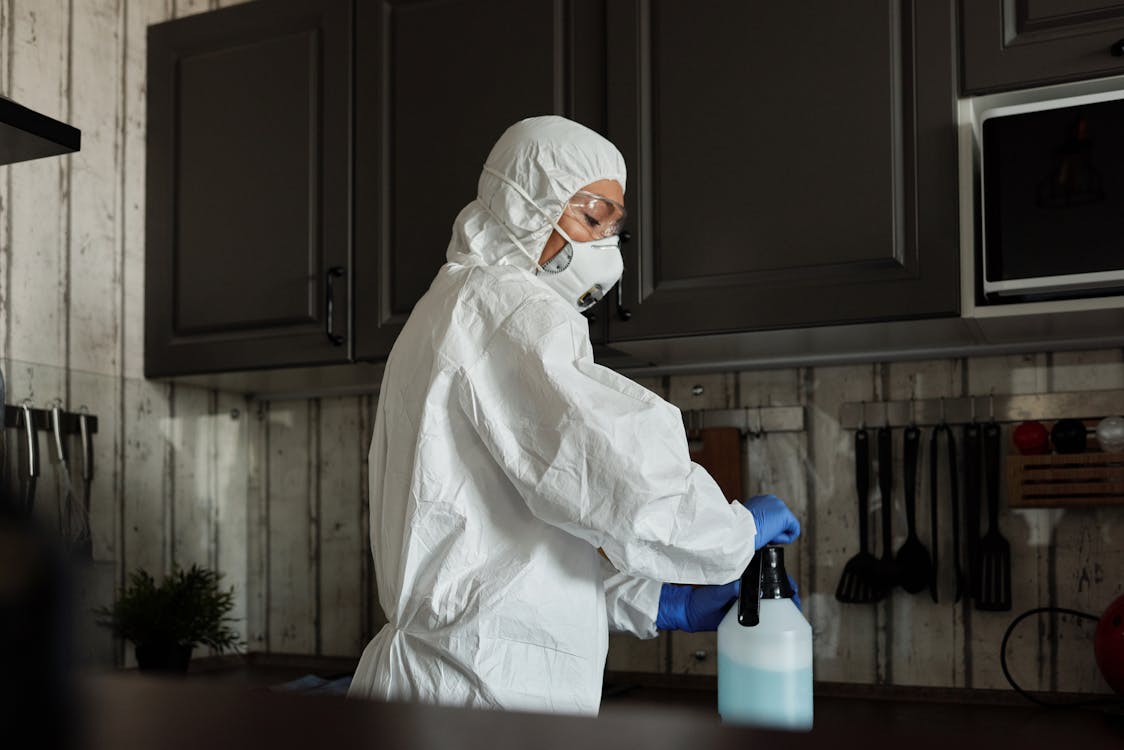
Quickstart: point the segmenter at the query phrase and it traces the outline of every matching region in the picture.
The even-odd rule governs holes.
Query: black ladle
[[[920,540],[916,532],[916,500],[918,459],[920,439],[920,431],[915,425],[911,425],[905,430],[904,443],[904,476],[905,482],[904,493],[907,522],[907,538],[897,553],[895,560],[897,566],[899,583],[903,589],[912,594],[917,593],[928,587],[932,571],[932,562],[928,551]]]

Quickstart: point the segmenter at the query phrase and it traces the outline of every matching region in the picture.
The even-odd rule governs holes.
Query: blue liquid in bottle
[[[719,712],[723,720],[728,723],[800,731],[811,730],[813,722],[812,667],[780,671],[765,669],[749,666],[729,658],[720,653],[718,663],[719,687]]]

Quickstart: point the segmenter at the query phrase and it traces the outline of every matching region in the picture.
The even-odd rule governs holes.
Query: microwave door
[[[1109,101],[1083,96],[1062,107],[1058,102],[1043,103],[1041,110],[1022,105],[987,112],[981,124],[982,265],[984,297],[1033,299],[1092,295],[1108,292],[1124,292],[1124,137],[1124,92],[1111,92]]]

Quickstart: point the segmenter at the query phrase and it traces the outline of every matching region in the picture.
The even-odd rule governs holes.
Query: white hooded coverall
[[[690,461],[680,411],[653,393],[593,361],[586,318],[536,277],[537,259],[552,229],[546,217],[500,178],[486,172],[479,179],[477,197],[457,216],[445,264],[416,306],[389,356],[381,388],[369,457],[371,542],[380,604],[389,621],[364,650],[349,695],[477,707],[597,714],[610,629],[653,638],[661,581],[722,585],[740,576],[754,553],[755,522],[740,503],[729,504],[708,472]],[[565,118],[549,116],[526,119],[507,129],[488,156],[487,165],[516,183],[556,219],[577,189],[604,178],[626,183],[623,157],[607,139]],[[603,564],[599,547],[616,568]]]

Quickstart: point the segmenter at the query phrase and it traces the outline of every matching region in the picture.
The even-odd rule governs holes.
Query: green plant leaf
[[[234,606],[234,589],[221,590],[221,573],[194,564],[186,571],[176,565],[158,586],[152,575],[141,568],[130,574],[128,586],[111,608],[100,608],[94,611],[99,617],[99,624],[112,628],[115,634],[134,643],[150,643],[171,642],[189,646],[206,645],[220,652],[239,646],[238,632],[229,625],[237,620],[229,616]]]

